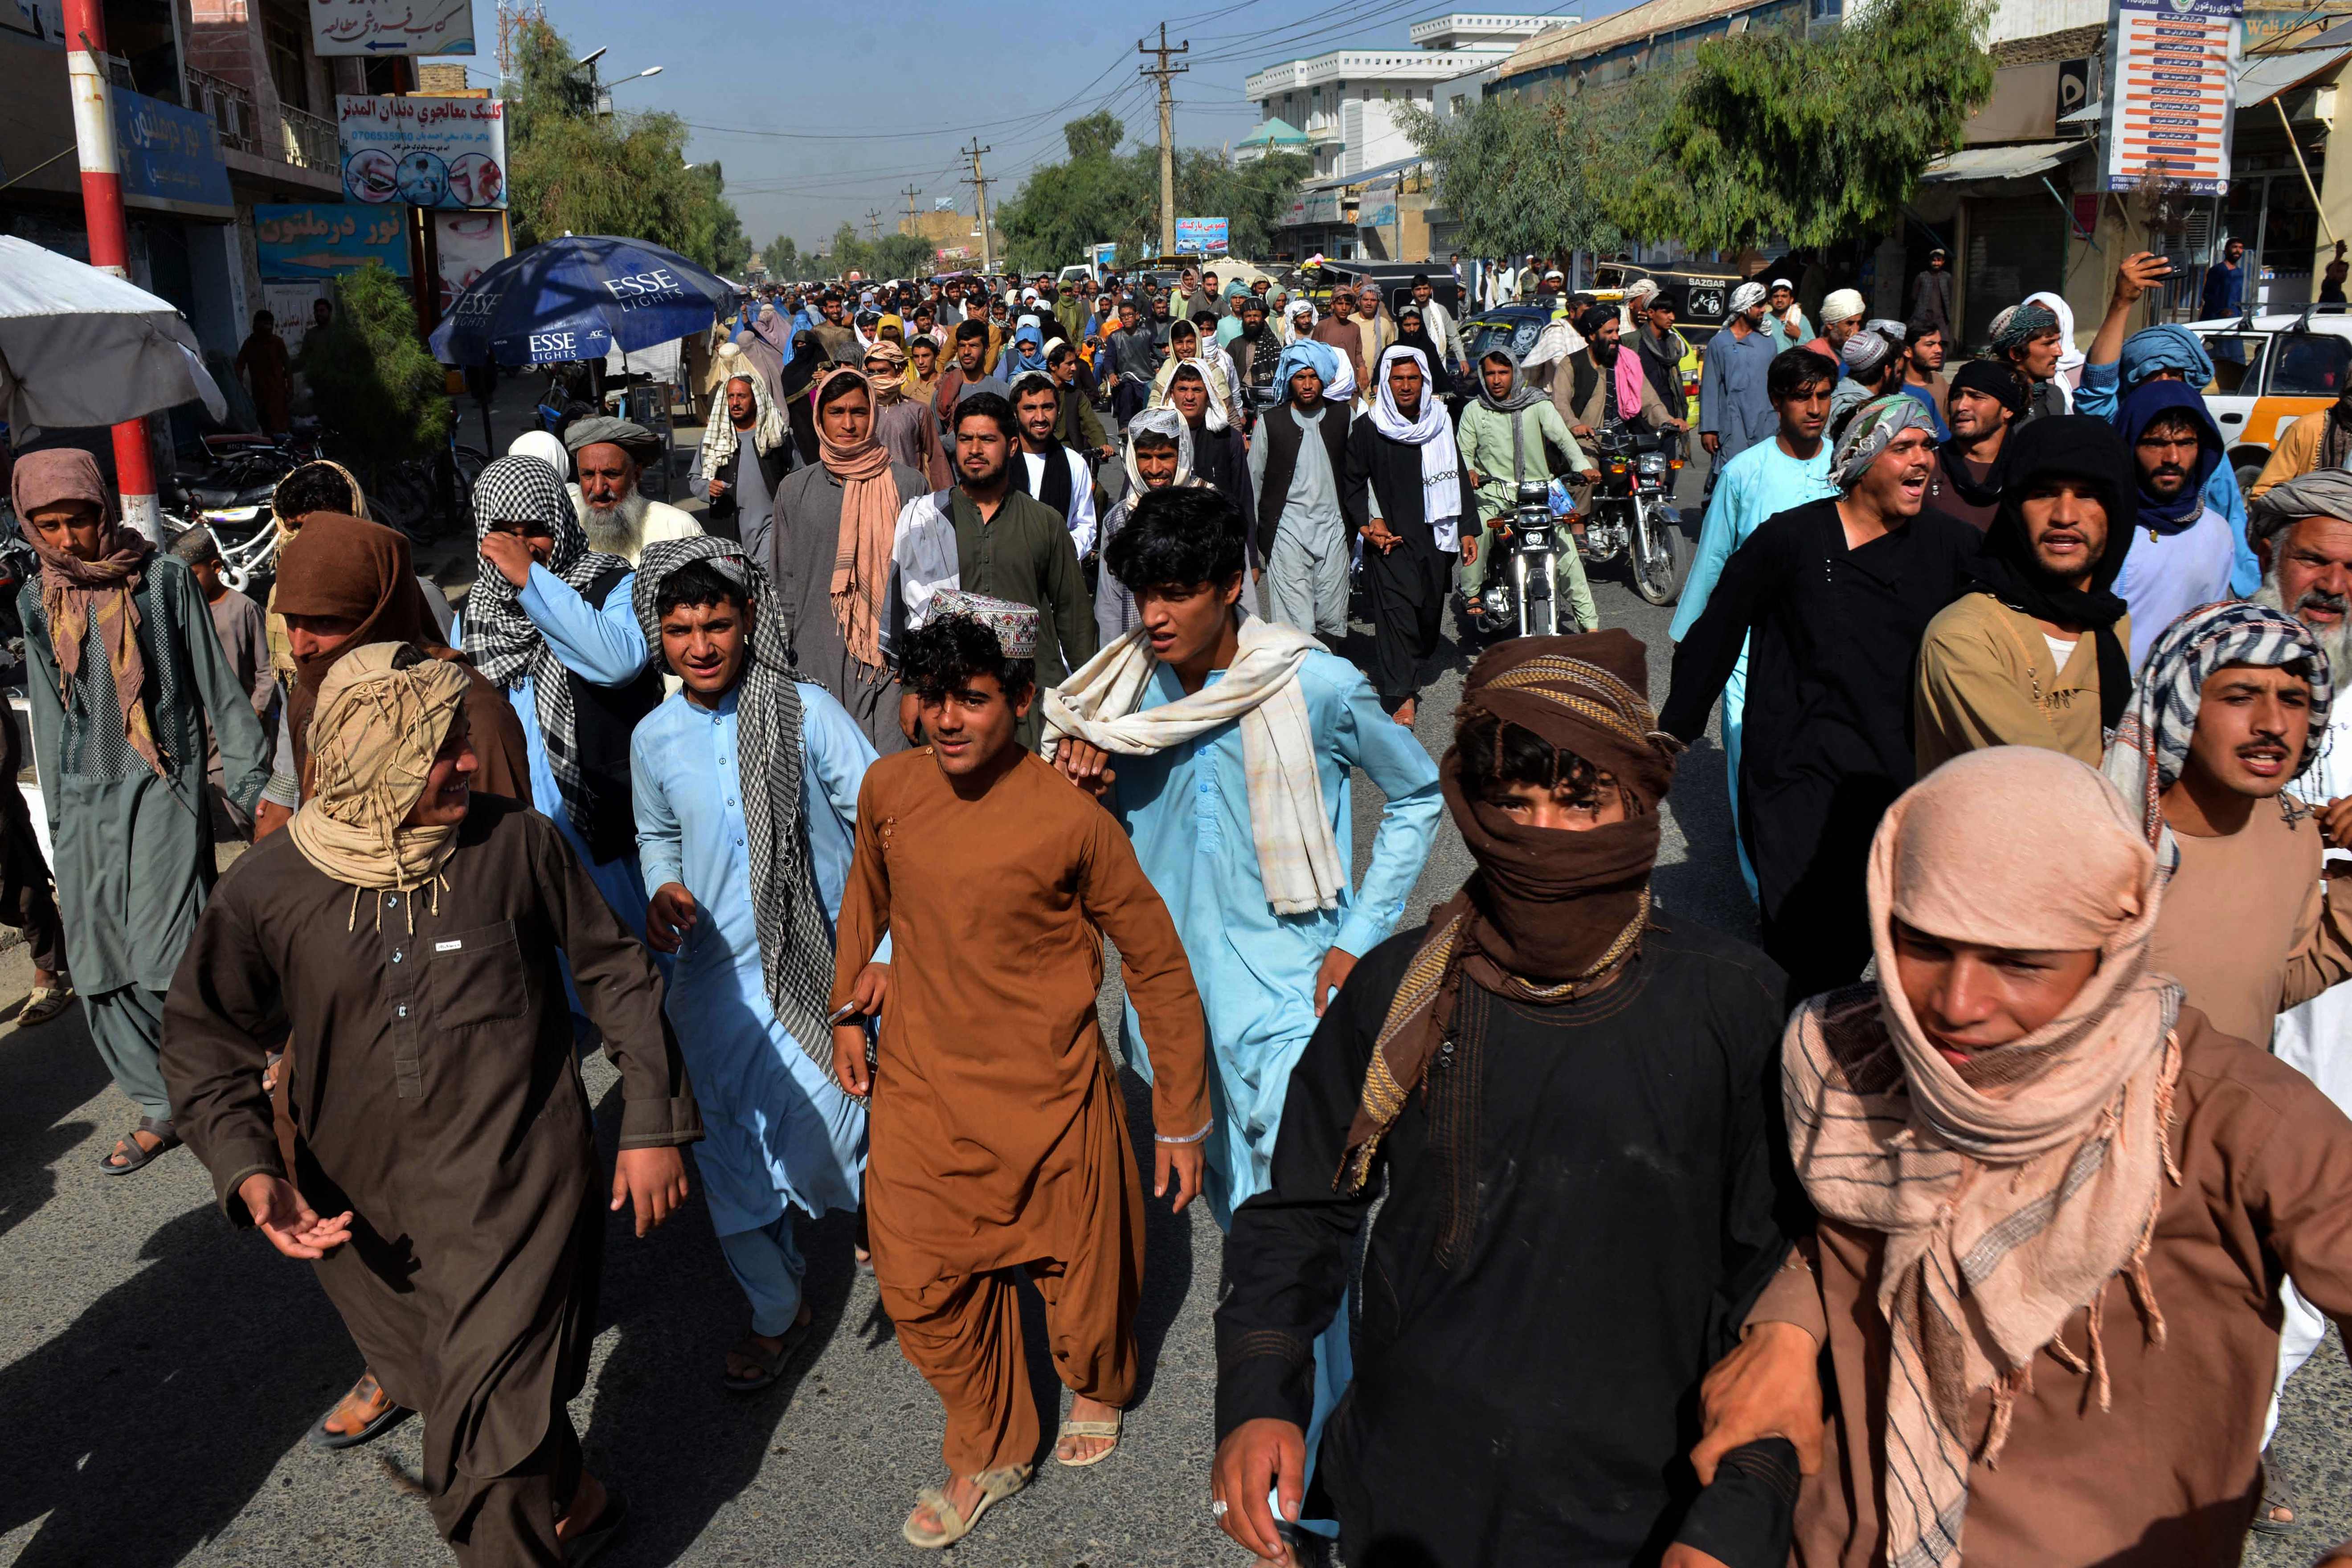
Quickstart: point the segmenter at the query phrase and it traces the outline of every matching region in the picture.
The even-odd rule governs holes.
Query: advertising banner
[[[225,218],[234,216],[234,198],[213,121],[202,114],[118,87],[110,93],[120,156],[121,191],[126,201]]]
[[[319,56],[419,56],[471,55],[476,52],[471,0],[310,0],[313,44]]]
[[[500,99],[343,95],[337,98],[339,146],[346,193],[352,201],[373,206],[399,202],[431,209],[502,209],[507,205],[504,104]]]
[[[2193,194],[2220,195],[2229,188],[2235,90],[2242,36],[2242,0],[2114,0],[2110,18],[2104,160],[2105,190],[2129,191],[2151,179],[2178,183]]]
[[[364,207],[351,204],[256,204],[254,212],[259,272],[265,281],[293,281],[326,278],[353,271],[373,259],[404,278],[409,275],[409,255],[402,210],[397,207]]]
[[[1224,217],[1180,217],[1175,222],[1176,250],[1181,254],[1222,255],[1227,252],[1229,241],[1229,219]]]
[[[441,310],[446,313],[458,293],[474,282],[484,270],[509,255],[506,214],[496,212],[441,212],[430,215],[435,227]]]
[[[1360,198],[1358,222],[1359,228],[1388,229],[1398,223],[1398,182],[1389,181],[1364,188]]]

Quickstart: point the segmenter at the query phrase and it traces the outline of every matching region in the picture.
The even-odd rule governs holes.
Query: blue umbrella
[[[512,366],[603,359],[612,349],[640,350],[708,329],[737,297],[734,287],[671,250],[646,241],[597,235],[565,235],[498,262],[458,296],[428,341],[436,358],[447,365],[478,366],[489,361]]]

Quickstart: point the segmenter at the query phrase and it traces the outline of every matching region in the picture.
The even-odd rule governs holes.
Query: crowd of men
[[[2301,1522],[2265,1452],[2281,1384],[2352,1306],[2352,933],[2324,865],[2352,831],[2334,671],[2352,653],[2352,398],[2298,423],[2245,498],[2200,393],[2214,369],[2193,333],[2131,324],[2166,264],[2135,255],[2086,348],[2048,295],[2001,312],[1985,356],[1945,371],[1950,296],[1933,263],[1906,322],[1767,277],[1739,284],[1706,353],[1696,421],[1711,486],[1661,708],[1642,643],[1599,620],[1572,549],[1560,568],[1575,632],[1485,646],[1436,758],[1412,727],[1444,624],[1530,477],[1582,485],[1608,425],[1683,432],[1682,338],[1654,284],[1616,306],[1564,297],[1530,352],[1470,348],[1432,280],[1308,301],[1187,272],[1173,290],[946,283],[783,290],[721,325],[692,516],[641,494],[653,434],[600,413],[518,440],[474,487],[475,572],[455,613],[343,469],[312,464],[279,487],[280,568],[267,611],[229,590],[200,530],[160,554],[125,527],[91,458],[49,450],[14,465],[29,704],[58,894],[15,791],[0,797],[0,914],[34,942],[33,1025],[73,995],[137,1123],[103,1157],[122,1176],[187,1144],[232,1221],[313,1268],[369,1369],[317,1431],[341,1448],[420,1412],[432,1514],[463,1563],[577,1564],[625,1527],[622,1490],[587,1470],[565,1405],[583,1385],[608,1213],[647,1233],[698,1189],[746,1316],[711,1376],[748,1396],[777,1382],[809,1335],[802,1222],[848,1211],[899,1347],[940,1401],[943,1474],[915,1490],[903,1541],[948,1548],[1052,1462],[1083,1469],[1118,1453],[1137,1389],[1147,1204],[1204,1202],[1224,1238],[1209,1511],[1235,1542],[1269,1563],[1727,1564],[2234,1563],[2246,1532]],[[1675,763],[1717,713],[1760,949],[1661,906],[1651,888]],[[1124,1061],[1150,1086],[1150,1197],[1097,1012],[1107,937],[1121,961]],[[1400,929],[1444,816],[1477,868],[1418,928]],[[619,1155],[602,1169],[578,1060],[599,1043],[618,1071]],[[1037,1408],[1024,1348],[1020,1284],[1034,1285],[1067,1410]],[[1359,773],[1384,802],[1360,868],[1352,831]]]

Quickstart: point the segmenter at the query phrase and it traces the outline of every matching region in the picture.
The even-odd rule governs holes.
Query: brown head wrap
[[[310,723],[327,674],[345,651],[374,643],[407,643],[438,657],[449,656],[413,573],[408,539],[399,531],[346,515],[311,513],[283,547],[275,596],[280,614],[329,616],[358,622],[354,631],[331,651],[297,661],[297,678],[289,698],[288,716],[298,773],[310,778]]]
[[[33,510],[73,502],[89,503],[104,519],[109,510],[105,487],[94,458],[79,449],[51,449],[18,458],[11,473],[11,497],[24,539],[41,562],[40,600],[59,674],[61,704],[69,711],[89,628],[95,622],[107,656],[128,743],[159,775],[164,771],[143,703],[144,660],[136,634],[140,618],[133,599],[153,546],[135,530],[116,524],[100,534],[99,559],[86,561],[50,547],[28,523]]]
[[[1489,992],[1542,1004],[1570,1000],[1606,979],[1635,949],[1651,909],[1648,881],[1659,843],[1658,804],[1667,791],[1679,743],[1659,731],[1646,695],[1646,647],[1622,630],[1575,636],[1514,639],[1480,657],[1465,682],[1458,721],[1485,712],[1594,764],[1627,799],[1625,821],[1584,831],[1542,829],[1514,822],[1505,811],[1465,795],[1458,744],[1440,763],[1444,798],[1479,869],[1454,897],[1433,914],[1423,946],[1409,967],[1383,1023],[1349,1136],[1349,1155],[1338,1179],[1349,1190],[1361,1189],[1379,1143],[1450,1030],[1463,974]]]

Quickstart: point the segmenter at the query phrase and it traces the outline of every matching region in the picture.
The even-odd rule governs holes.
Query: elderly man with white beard
[[[661,439],[642,424],[611,416],[596,415],[574,421],[564,432],[563,441],[572,456],[580,490],[578,514],[591,550],[624,557],[634,569],[646,545],[657,540],[698,537],[706,531],[691,514],[640,494],[639,478],[646,465],[661,459]]]
[[[2265,567],[2256,601],[2296,616],[2317,638],[2339,683],[2352,671],[2352,472],[2326,468],[2271,487],[2252,504],[2247,531]],[[2307,1076],[2339,1107],[2352,1108],[2352,983],[2347,981],[2278,1016],[2271,1043],[2274,1054]],[[2352,862],[2352,835],[2342,831],[2352,808],[2352,703],[2331,706],[2326,740],[2306,770],[2287,788],[2295,798],[2323,812],[2332,862]],[[2280,1388],[2320,1344],[2326,1321],[2291,1284],[2285,1292],[2277,1380]],[[2294,1528],[2298,1522],[2285,1485],[2265,1461],[2265,1502],[2253,1528],[2268,1533]],[[2278,1406],[2274,1394],[2265,1432],[2265,1445],[2277,1423]]]

